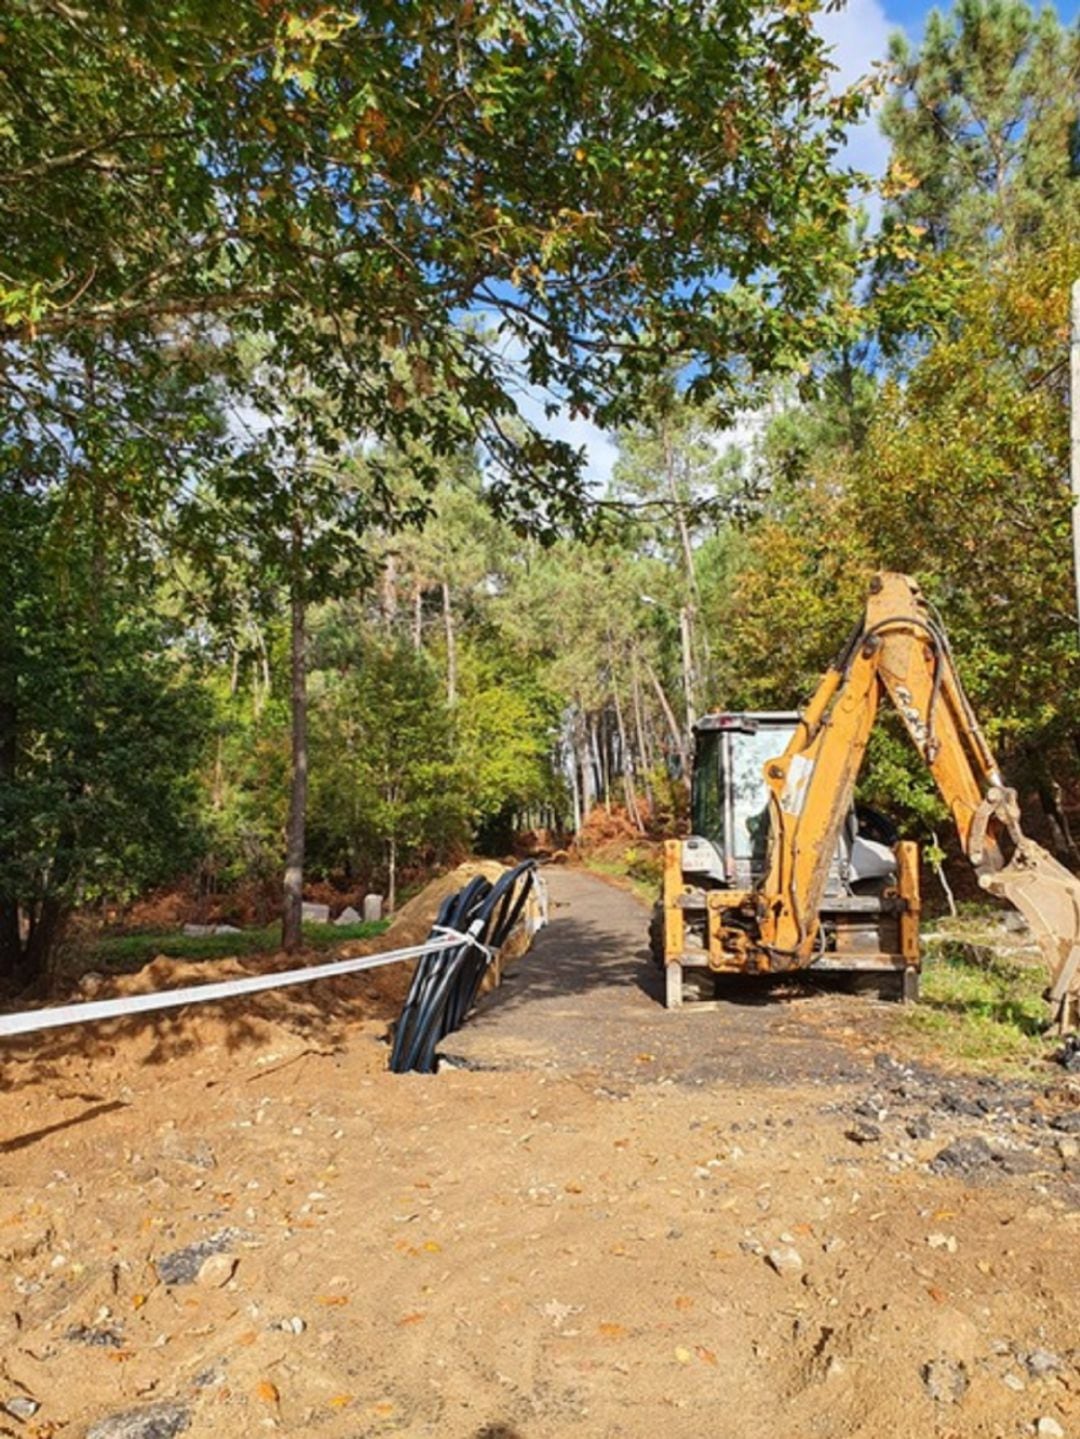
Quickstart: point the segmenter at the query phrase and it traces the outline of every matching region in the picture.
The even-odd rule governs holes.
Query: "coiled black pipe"
[[[499,950],[515,927],[533,885],[537,862],[528,859],[502,875],[494,884],[481,875],[443,901],[428,939],[442,939],[442,928],[469,934],[475,942],[466,941],[419,959],[395,1032],[389,1068],[394,1072],[434,1072],[438,1042],[463,1024],[474,1004],[491,953]]]

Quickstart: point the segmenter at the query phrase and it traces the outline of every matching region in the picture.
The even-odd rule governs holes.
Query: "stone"
[[[105,976],[101,973],[96,971],[88,971],[79,978],[78,988],[81,994],[92,999],[100,990],[105,980]]]
[[[789,1246],[785,1246],[772,1249],[766,1255],[766,1261],[775,1272],[782,1276],[793,1276],[803,1273],[803,1259],[797,1250]]]
[[[161,1402],[121,1412],[104,1418],[91,1425],[86,1432],[86,1439],[171,1439],[190,1428],[191,1414],[187,1407],[173,1402]]]
[[[1028,1371],[1033,1377],[1040,1378],[1059,1372],[1064,1368],[1063,1360],[1053,1352],[1042,1349],[1037,1349],[1028,1353],[1025,1357],[1024,1363]]]
[[[1003,1382],[1008,1388],[1014,1392],[1022,1392],[1027,1388],[1022,1377],[1012,1372],[1004,1374]]]
[[[216,926],[208,924],[202,924],[188,923],[183,926],[183,934],[188,937],[206,937],[214,934]]]
[[[330,922],[330,907],[326,904],[311,902],[302,902],[302,921],[306,923],[319,923],[326,924]]]
[[[937,1402],[955,1404],[961,1401],[970,1385],[966,1366],[962,1361],[956,1362],[942,1357],[928,1362],[922,1367],[922,1380],[928,1396]]]
[[[68,1341],[93,1347],[119,1349],[123,1347],[122,1335],[117,1328],[72,1325],[65,1332],[65,1337]]]
[[[334,921],[334,924],[342,926],[361,923],[361,917],[355,908],[350,905],[343,909]]]
[[[199,1267],[195,1282],[202,1287],[221,1287],[231,1279],[236,1269],[238,1261],[235,1257],[225,1253],[213,1253],[208,1256]]]
[[[228,1228],[165,1255],[154,1261],[158,1276],[165,1285],[175,1286],[195,1283],[204,1262],[210,1255],[226,1253],[245,1237],[241,1230]]]
[[[212,931],[214,935],[237,934],[242,933],[242,930],[237,926],[226,924],[217,924],[213,926]]]
[[[1070,1135],[1057,1140],[1056,1147],[1061,1158],[1064,1162],[1068,1163],[1080,1157],[1080,1141]]]
[[[934,1138],[934,1132],[931,1120],[928,1114],[923,1113],[914,1117],[907,1122],[905,1127],[907,1135],[913,1140],[928,1140]]]
[[[1061,1425],[1052,1416],[1041,1416],[1036,1423],[1036,1433],[1040,1439],[1065,1439],[1065,1432]]]
[[[864,1121],[858,1121],[845,1131],[845,1137],[855,1143],[861,1145],[881,1141],[881,1131],[877,1125]]]
[[[369,923],[381,922],[383,916],[383,897],[379,894],[372,893],[364,896],[363,905],[363,921]]]
[[[27,1421],[34,1416],[40,1407],[40,1403],[28,1395],[14,1395],[4,1401],[1,1407],[10,1417],[23,1421]]]
[[[957,1252],[957,1242],[954,1236],[939,1232],[935,1232],[928,1235],[927,1240],[929,1247],[936,1249],[943,1249],[952,1254]]]

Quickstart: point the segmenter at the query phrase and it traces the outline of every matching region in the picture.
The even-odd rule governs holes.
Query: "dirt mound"
[[[331,1052],[347,1035],[370,1045],[370,1071],[385,1068],[387,1026],[400,1012],[416,963],[410,960],[366,972],[321,980],[214,1003],[48,1032],[5,1045],[0,1072],[0,1087],[18,1087],[32,1076],[100,1083],[106,1074],[118,1080],[133,1069],[199,1053],[211,1064],[247,1052],[255,1064],[274,1063],[305,1052]],[[333,951],[276,952],[203,961],[190,961],[159,956],[134,974],[109,976],[83,987],[85,997],[108,999],[276,972],[408,947],[425,940],[444,898],[462,888],[478,873],[494,881],[504,868],[491,860],[464,864],[434,880],[402,907],[384,934],[371,940],[344,942]]]

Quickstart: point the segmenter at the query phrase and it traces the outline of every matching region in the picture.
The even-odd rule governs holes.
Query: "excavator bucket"
[[[1023,914],[1042,950],[1051,977],[1048,995],[1053,1017],[1062,1033],[1080,1024],[1080,880],[1035,842],[1025,837],[1008,864],[999,870],[980,874],[980,885],[990,893],[1011,903]]]

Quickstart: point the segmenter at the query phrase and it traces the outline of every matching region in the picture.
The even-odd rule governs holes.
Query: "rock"
[[[204,1262],[211,1255],[226,1253],[246,1236],[239,1229],[229,1228],[171,1252],[154,1261],[158,1276],[164,1284],[173,1286],[195,1283]]]
[[[1065,1038],[1061,1049],[1055,1052],[1054,1059],[1070,1072],[1080,1072],[1080,1036],[1070,1035]]]
[[[1033,1377],[1040,1378],[1059,1372],[1065,1367],[1061,1358],[1052,1352],[1044,1349],[1036,1349],[1025,1356],[1024,1363],[1028,1371]]]
[[[195,1282],[202,1287],[221,1287],[231,1279],[236,1269],[238,1261],[234,1256],[224,1253],[212,1253],[200,1265]]]
[[[363,905],[363,920],[370,923],[379,922],[383,919],[383,897],[379,894],[372,893],[364,896]]]
[[[122,1334],[115,1328],[73,1325],[66,1330],[64,1336],[68,1341],[94,1347],[121,1349],[123,1345]]]
[[[1001,922],[1005,930],[1014,933],[1029,933],[1029,926],[1024,916],[1017,911],[1007,911],[1001,917]]]
[[[191,1413],[187,1407],[177,1403],[162,1402],[118,1413],[99,1420],[87,1430],[86,1439],[172,1439],[190,1427]]]
[[[361,922],[361,917],[355,908],[350,905],[344,908],[334,921],[334,924],[342,926],[356,924]]]
[[[1065,1432],[1061,1425],[1052,1416],[1041,1416],[1036,1423],[1036,1434],[1042,1439],[1064,1439]]]
[[[1026,1387],[1024,1380],[1017,1374],[1010,1372],[1004,1375],[1003,1380],[1004,1385],[1014,1392],[1023,1392]]]
[[[802,1258],[797,1250],[789,1246],[785,1246],[772,1249],[766,1255],[766,1261],[775,1272],[782,1276],[794,1276],[802,1273],[804,1267]]]
[[[212,929],[213,935],[238,934],[243,932],[239,927],[227,924],[215,924]]]
[[[1057,1115],[1050,1121],[1050,1127],[1056,1131],[1066,1133],[1080,1133],[1080,1107]]]
[[[297,1335],[303,1333],[306,1328],[306,1323],[300,1316],[292,1316],[278,1321],[273,1327],[280,1331]]]
[[[1056,1144],[1057,1151],[1064,1162],[1068,1163],[1080,1157],[1080,1141],[1070,1135],[1058,1140]]]
[[[845,1132],[845,1137],[855,1143],[861,1145],[881,1141],[881,1131],[877,1125],[860,1120],[848,1128]]]
[[[937,1174],[965,1174],[1002,1164],[1003,1156],[992,1148],[982,1136],[974,1136],[969,1138],[957,1139],[940,1151],[930,1163],[930,1169]]]
[[[330,922],[330,909],[329,905],[305,901],[302,905],[302,921],[306,923],[319,923],[326,924]]]
[[[204,937],[212,935],[215,931],[216,926],[208,924],[200,924],[188,923],[183,926],[183,935],[190,937]]]
[[[934,1132],[930,1118],[928,1114],[923,1113],[909,1120],[905,1126],[906,1132],[912,1140],[928,1140],[934,1137]]]
[[[28,1395],[14,1395],[3,1402],[0,1406],[10,1417],[23,1421],[27,1421],[34,1416],[40,1407],[40,1403]]]
[[[100,990],[105,978],[102,973],[95,971],[88,971],[79,978],[78,986],[80,993],[89,998],[93,998]]]
[[[955,1404],[961,1401],[970,1385],[966,1366],[962,1361],[956,1362],[942,1357],[928,1362],[922,1367],[922,1380],[928,1396],[937,1402]]]
[[[938,1232],[934,1232],[927,1236],[927,1244],[934,1249],[945,1249],[949,1254],[956,1253],[957,1242],[954,1236]]]

